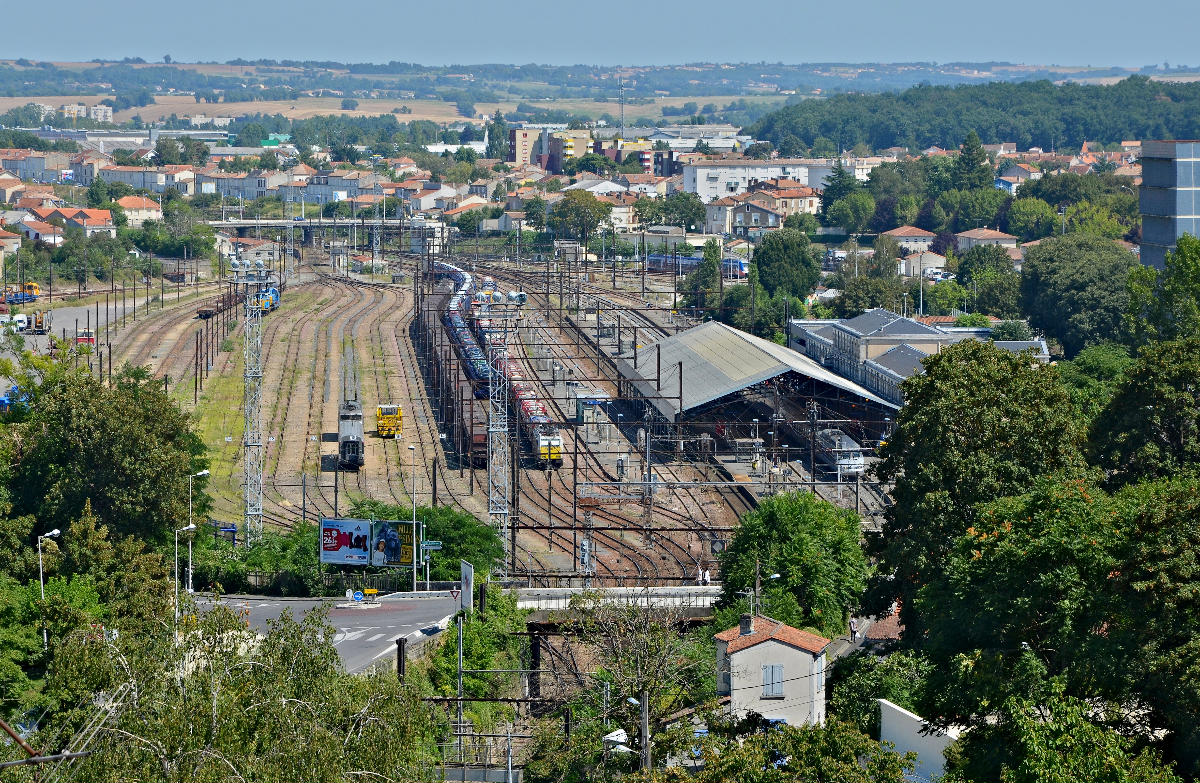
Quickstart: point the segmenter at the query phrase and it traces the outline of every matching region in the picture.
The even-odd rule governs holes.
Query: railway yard
[[[346,515],[352,500],[372,499],[396,505],[445,504],[488,521],[487,392],[463,365],[459,341],[444,319],[456,285],[445,268],[469,269],[476,282],[489,277],[497,291],[524,293],[507,336],[509,375],[515,378],[510,437],[508,579],[536,586],[692,584],[708,570],[717,581],[717,558],[741,514],[779,488],[808,486],[834,502],[861,509],[867,526],[886,502],[885,492],[865,481],[815,481],[797,449],[778,449],[787,427],[764,448],[752,400],[741,392],[736,414],[706,412],[689,423],[664,417],[618,371],[631,354],[643,369],[656,346],[690,325],[675,311],[672,274],[589,274],[576,266],[488,261],[446,253],[440,263],[419,255],[390,258],[397,283],[375,282],[339,272],[319,249],[305,247],[277,309],[262,318],[263,522],[280,529],[320,517]],[[169,298],[143,310],[136,322],[99,334],[105,366],[144,365],[194,417],[210,454],[211,519],[240,526],[242,518],[242,373],[241,306],[212,285],[193,290],[192,300]],[[365,428],[365,460],[357,471],[338,468],[338,412],[347,357],[353,357]],[[522,399],[534,399],[540,429],[559,439],[555,460],[537,452],[537,441],[520,435]],[[376,406],[398,404],[404,416],[397,438],[376,435]],[[734,435],[753,436],[758,447],[748,467],[733,452]],[[488,322],[475,317],[473,334],[486,345]],[[661,366],[655,370],[660,389],[666,374]]]

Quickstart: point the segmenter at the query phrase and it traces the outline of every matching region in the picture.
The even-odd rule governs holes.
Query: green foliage
[[[990,336],[993,341],[1028,341],[1034,339],[1034,333],[1026,322],[1019,320],[1003,321],[992,328]]]
[[[37,402],[20,432],[28,444],[16,467],[17,509],[34,515],[46,525],[66,529],[72,520],[81,517],[88,502],[100,520],[120,536],[131,535],[148,542],[164,543],[172,530],[187,525],[187,477],[205,466],[204,447],[191,428],[190,419],[163,393],[161,384],[144,371],[127,369],[114,376],[114,385],[108,388],[86,373],[61,368],[45,378],[36,395]]]
[[[957,318],[955,322],[955,327],[961,327],[986,328],[991,326],[991,319],[987,316],[980,313],[969,313]]]
[[[643,197],[637,200],[634,205],[634,213],[637,224],[642,226],[665,225],[677,226],[692,231],[700,229],[705,221],[704,205],[696,194],[687,192],[677,192],[663,199]]]
[[[344,111],[353,111],[358,109],[358,101],[352,98],[344,98],[341,102],[341,109]]]
[[[844,229],[846,233],[851,235],[863,232],[870,222],[875,212],[876,204],[870,193],[860,190],[852,193],[832,203],[826,213],[827,222]]]
[[[1129,279],[1130,307],[1129,325],[1134,344],[1139,345],[1150,340],[1169,340],[1188,337],[1200,337],[1200,239],[1186,234],[1177,241],[1176,248],[1167,254],[1164,269],[1158,273],[1147,267],[1136,270]]]
[[[880,715],[877,699],[886,699],[896,705],[918,713],[924,700],[926,681],[932,671],[931,663],[919,655],[906,650],[881,657],[869,651],[860,649],[834,662],[829,682],[830,690],[828,705],[829,713],[838,719],[854,726],[862,733],[879,740]]]
[[[830,718],[824,725],[783,726],[740,737],[711,736],[698,743],[704,765],[694,774],[678,766],[652,776],[638,775],[633,780],[678,783],[725,783],[729,781],[744,781],[756,783],[902,783],[915,766],[915,754],[900,755],[870,738],[849,723]]]
[[[799,231],[811,236],[815,235],[820,226],[819,222],[814,215],[806,213],[793,213],[785,218],[783,228]]]
[[[495,695],[515,686],[521,679],[515,674],[482,673],[474,670],[518,669],[522,667],[524,642],[519,634],[525,630],[523,617],[528,613],[517,609],[515,593],[506,592],[489,584],[485,612],[466,613],[463,625],[463,669],[472,671],[463,675],[463,691],[466,696],[486,697]],[[452,626],[433,656],[428,675],[435,694],[443,696],[457,695],[457,667],[458,653],[456,632]]]
[[[994,245],[978,245],[963,253],[959,261],[956,277],[959,283],[969,289],[974,278],[981,273],[988,271],[1006,274],[1013,274],[1013,262],[1004,248]]]
[[[1099,722],[1093,705],[1075,698],[1056,696],[1042,703],[1014,700],[1003,705],[997,723],[978,728],[965,735],[946,753],[951,763],[944,779],[949,783],[996,781],[1003,783],[1074,783],[1079,780],[1100,783],[1182,783],[1182,779],[1156,751],[1141,746],[1134,740]]]
[[[598,200],[594,194],[583,190],[571,190],[551,209],[547,225],[557,236],[578,238],[586,244],[588,238],[611,213],[612,205]]]
[[[844,633],[851,608],[858,605],[868,572],[868,565],[859,542],[859,519],[857,515],[806,493],[790,493],[772,497],[744,516],[729,546],[720,556],[724,603],[731,604],[739,592],[754,588],[756,560],[763,578],[764,613],[796,627],[813,627],[830,638]],[[781,574],[779,579],[766,579],[775,573]],[[793,601],[779,601],[788,595]]]
[[[823,182],[814,186],[823,187],[821,202],[821,216],[828,223],[830,219],[829,211],[833,204],[860,190],[862,186],[852,172],[846,169],[838,158],[830,174]]]
[[[902,306],[904,287],[902,282],[897,278],[887,279],[866,275],[847,279],[842,286],[840,295],[833,303],[834,314],[840,318],[848,318],[856,316],[870,309],[881,307],[898,312]],[[944,283],[935,287],[940,288]]]
[[[546,226],[546,219],[547,205],[546,201],[539,196],[534,196],[525,203],[524,211],[525,217],[525,225],[529,228],[539,232],[544,230]]]
[[[978,520],[975,505],[1027,489],[1039,475],[1081,468],[1081,433],[1054,369],[979,341],[970,340],[950,346],[925,360],[923,373],[910,377],[902,387],[906,403],[899,413],[893,434],[882,448],[876,472],[881,481],[894,482],[894,504],[888,508],[881,534],[867,536],[869,551],[879,559],[879,575],[871,585],[869,608],[876,613],[886,611],[896,598],[902,599],[902,618],[910,632],[920,636],[921,627],[911,608],[915,591],[942,572],[952,541]]]
[[[1071,360],[1058,362],[1058,368],[1060,379],[1070,396],[1078,417],[1084,424],[1089,425],[1108,404],[1124,374],[1134,361],[1126,347],[1113,343],[1103,343],[1086,348]]]
[[[954,179],[955,187],[961,190],[968,190],[992,188],[994,179],[993,172],[979,137],[975,131],[971,130],[963,140],[958,157],[954,160]]]
[[[1076,233],[1109,239],[1117,239],[1125,235],[1128,230],[1106,206],[1085,201],[1081,201],[1066,209],[1066,225],[1068,233]]]
[[[1195,382],[1200,375],[1200,337],[1154,344],[1143,349],[1116,388],[1109,401],[1095,419],[1088,435],[1093,462],[1109,471],[1109,480],[1118,484],[1153,478],[1168,477],[1200,467],[1200,390]]]
[[[820,262],[806,235],[790,229],[782,229],[767,234],[756,247],[754,259],[763,287],[770,296],[780,292],[793,296],[805,296],[813,290],[820,276]]]
[[[1023,197],[1012,201],[1007,214],[1007,232],[1019,237],[1023,243],[1048,237],[1058,229],[1059,217],[1053,206],[1039,198]]]
[[[364,771],[391,780],[423,779],[429,767],[433,738],[432,726],[413,689],[402,687],[393,675],[355,676],[342,672],[332,641],[335,631],[322,613],[312,612],[297,622],[285,611],[261,640],[247,631],[242,618],[221,606],[185,624],[185,644],[175,645],[169,634],[129,639],[124,633],[112,648],[84,634],[74,635],[51,675],[50,691],[84,681],[111,693],[124,683],[132,686],[123,704],[90,744],[92,755],[76,762],[72,772],[79,780],[340,780],[362,775]],[[34,738],[35,744],[63,748],[69,736],[48,729]],[[75,712],[68,711],[61,726],[67,727],[86,716],[90,699]]]
[[[1123,339],[1125,330],[1125,315],[1130,305],[1128,281],[1131,272],[1138,264],[1134,255],[1110,240],[1085,234],[1048,238],[1027,253],[1021,275],[1021,293],[1022,309],[1029,314],[1032,325],[1061,343],[1067,356],[1074,356],[1088,346]]]

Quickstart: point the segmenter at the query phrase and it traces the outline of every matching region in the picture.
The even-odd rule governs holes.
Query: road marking
[[[358,639],[365,635],[366,631],[364,630],[358,630],[345,633],[342,641],[353,641]]]
[[[375,642],[386,635],[383,633],[377,633],[372,636],[365,641],[369,642]]]
[[[336,632],[333,638],[333,644],[337,644],[344,640],[346,634],[342,632]]]

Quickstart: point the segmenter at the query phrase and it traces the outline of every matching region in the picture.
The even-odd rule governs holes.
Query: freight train
[[[449,301],[443,321],[462,363],[463,371],[471,383],[475,398],[482,399],[489,397],[492,371],[487,358],[491,349],[501,338],[488,315],[489,307],[503,303],[522,304],[526,297],[517,292],[507,295],[497,292],[493,280],[485,277],[480,280],[479,291],[473,290],[473,277],[459,268],[442,262],[435,262],[435,274],[450,278],[457,288]],[[536,461],[542,466],[557,468],[562,466],[562,438],[557,426],[549,416],[546,404],[539,399],[534,384],[526,380],[517,363],[505,360],[498,369],[507,379],[513,407],[517,414],[519,429],[529,444]],[[472,460],[481,444],[476,442],[479,433],[477,428],[470,444]],[[482,445],[486,450],[486,427],[484,427]],[[463,411],[463,419],[467,421],[467,412]]]

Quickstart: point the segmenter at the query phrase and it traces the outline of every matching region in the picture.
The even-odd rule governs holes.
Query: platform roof
[[[642,396],[650,398],[661,414],[670,418],[789,372],[793,372],[825,383],[859,397],[893,409],[897,407],[869,391],[864,387],[830,371],[812,359],[793,350],[713,320],[660,340],[662,373],[661,392],[656,388],[655,377],[657,362],[655,346],[646,346],[639,353],[637,367],[628,357],[618,362],[623,372]],[[683,377],[681,407],[679,372],[681,362]]]

